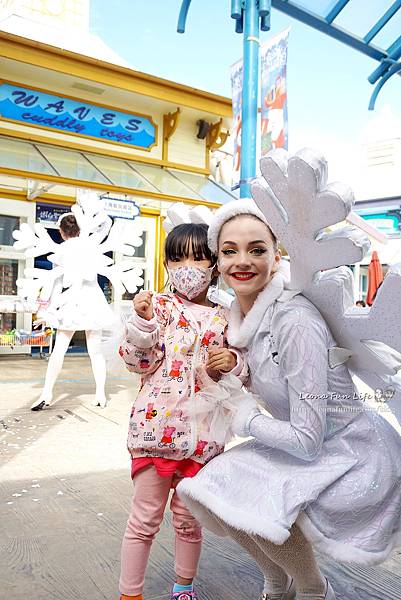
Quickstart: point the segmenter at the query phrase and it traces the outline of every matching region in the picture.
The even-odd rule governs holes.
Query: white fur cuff
[[[233,417],[231,425],[231,429],[234,434],[241,437],[246,437],[250,436],[250,424],[253,418],[258,415],[261,414],[255,399],[251,394],[243,396],[244,398],[239,405]]]

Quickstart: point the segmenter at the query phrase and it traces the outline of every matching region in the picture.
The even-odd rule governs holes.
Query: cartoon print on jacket
[[[180,369],[183,364],[183,361],[173,360],[172,363],[172,367],[169,374],[170,377],[175,378],[179,381],[181,380],[182,382],[181,371]]]
[[[207,347],[209,347],[211,339],[216,336],[216,333],[212,331],[206,331],[202,339],[201,344]]]
[[[205,448],[208,442],[203,440],[198,440],[197,447],[196,447],[194,455],[197,456],[202,456]]]
[[[145,419],[148,421],[153,419],[153,418],[157,416],[157,411],[158,410],[154,409],[154,403],[148,403],[146,411]]]
[[[142,375],[141,386],[135,402],[135,414],[130,421],[128,437],[128,448],[132,457],[149,456],[179,459],[190,458],[202,464],[223,451],[222,445],[210,439],[210,421],[199,423],[193,407],[195,393],[212,382],[205,369],[208,357],[208,346],[225,348],[225,332],[227,325],[226,311],[223,307],[206,308],[200,326],[188,307],[176,296],[154,294],[152,298],[155,318],[141,330],[141,321],[135,313],[127,319],[125,340],[122,344],[122,357],[128,369]],[[239,377],[244,381],[247,375],[246,365]],[[184,329],[184,320],[187,325]]]
[[[176,431],[176,427],[168,426],[163,428],[163,435],[161,439],[161,444],[165,444],[170,445],[174,443],[174,439],[172,438],[172,434]]]

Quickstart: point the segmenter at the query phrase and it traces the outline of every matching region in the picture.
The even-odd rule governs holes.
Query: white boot
[[[291,579],[289,586],[286,592],[280,593],[263,593],[260,598],[260,600],[294,600],[296,597],[296,593],[294,581],[295,580]]]
[[[107,399],[104,393],[100,394],[101,393],[97,394],[96,394],[94,398],[92,398],[91,403],[92,406],[100,406],[101,408],[105,408],[107,404]]]
[[[296,596],[296,600],[337,600],[333,589],[329,581],[326,578],[326,590],[324,594],[320,594],[316,595],[317,594],[303,593],[305,594],[299,593]]]

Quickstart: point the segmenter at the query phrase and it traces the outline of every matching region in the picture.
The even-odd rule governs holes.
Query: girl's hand
[[[133,301],[134,309],[137,314],[142,318],[146,320],[151,320],[154,314],[153,312],[152,297],[153,293],[149,291],[140,291],[135,297]]]
[[[225,348],[220,348],[218,349],[210,349],[208,362],[206,368],[212,371],[229,372],[234,369],[237,363],[237,359],[234,353],[232,353],[229,349]]]

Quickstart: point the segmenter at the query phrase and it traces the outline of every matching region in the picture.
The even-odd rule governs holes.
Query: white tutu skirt
[[[206,527],[218,535],[225,535],[215,516],[237,529],[262,536],[277,544],[282,544],[289,536],[291,527],[296,521],[316,549],[340,561],[373,564],[382,562],[401,540],[401,439],[395,430],[378,414],[362,414],[354,421],[325,441],[319,457],[309,462],[298,459],[282,451],[267,447],[255,440],[245,442],[216,457],[193,478],[185,478],[177,488],[180,497],[199,521]]]
[[[57,308],[51,305],[46,309],[40,312],[40,317],[45,319],[47,324],[52,327],[63,330],[75,331],[86,330],[98,330],[112,328],[116,321],[116,316],[106,299],[98,283],[96,282],[84,282],[77,298],[73,298],[61,306]]]

